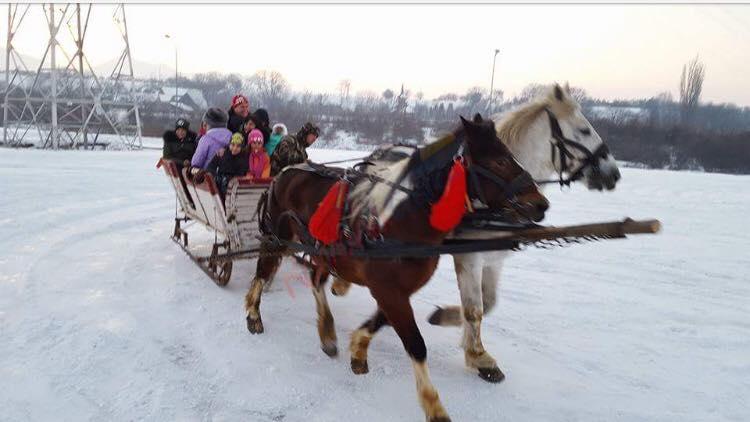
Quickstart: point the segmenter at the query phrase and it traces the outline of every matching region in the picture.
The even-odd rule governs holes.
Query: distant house
[[[198,89],[169,86],[163,86],[159,88],[157,101],[175,106],[179,104],[179,108],[187,112],[199,112],[208,108],[208,104],[201,90]]]

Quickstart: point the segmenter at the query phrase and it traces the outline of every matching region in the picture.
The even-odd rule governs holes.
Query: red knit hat
[[[247,98],[243,95],[239,94],[232,96],[231,107],[231,108],[235,108],[236,106],[241,104],[244,103],[248,103],[248,102]]]

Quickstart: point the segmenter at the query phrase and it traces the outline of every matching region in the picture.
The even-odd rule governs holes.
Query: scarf
[[[264,170],[269,162],[269,157],[265,151],[262,150],[258,152],[250,152],[249,157],[249,172],[253,178],[262,178]]]

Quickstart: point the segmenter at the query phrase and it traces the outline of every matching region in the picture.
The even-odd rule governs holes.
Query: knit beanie
[[[213,107],[208,109],[203,118],[203,121],[207,124],[209,128],[226,127],[228,119],[228,114],[219,108]]]
[[[248,143],[258,142],[258,141],[262,143],[264,142],[264,137],[262,133],[259,129],[253,129],[248,135]]]

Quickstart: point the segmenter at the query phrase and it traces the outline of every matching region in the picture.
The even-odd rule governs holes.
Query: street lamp
[[[169,34],[165,34],[164,37],[172,41],[174,46],[175,54],[175,110],[176,118],[179,118],[179,108],[180,100],[178,92],[178,51],[176,42],[174,38]]]
[[[488,113],[491,118],[494,102],[493,104],[494,96],[493,98],[494,90],[494,82],[495,68],[496,58],[498,54],[500,51],[499,49],[495,49],[494,51],[492,71],[491,80],[490,94],[489,101],[489,108]]]

